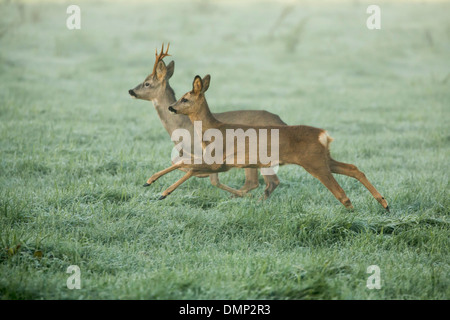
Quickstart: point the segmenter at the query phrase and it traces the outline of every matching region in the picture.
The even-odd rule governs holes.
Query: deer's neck
[[[176,101],[174,92],[171,87],[167,84],[163,94],[152,100],[153,104],[164,127],[169,134],[172,135],[173,131],[177,129],[183,128],[192,131],[192,125],[188,117],[184,115],[171,113],[168,109],[169,105],[170,105]]]
[[[196,121],[201,121],[202,123],[202,131],[204,132],[209,129],[214,128],[216,128],[222,123],[216,119],[212,114],[206,101],[203,97],[203,101],[201,103],[201,107],[197,113],[189,115],[190,122],[193,123]]]

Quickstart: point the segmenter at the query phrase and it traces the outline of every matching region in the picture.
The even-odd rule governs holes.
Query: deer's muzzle
[[[137,98],[137,96],[133,89],[130,89],[128,92],[132,97]]]
[[[168,108],[170,112],[174,113],[175,115],[177,112],[172,106],[168,106],[170,107]]]

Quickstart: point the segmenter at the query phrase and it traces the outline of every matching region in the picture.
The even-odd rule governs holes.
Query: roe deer
[[[353,208],[352,203],[331,173],[343,174],[357,179],[370,191],[373,196],[385,209],[389,211],[388,203],[385,199],[368,180],[364,174],[353,165],[339,162],[331,158],[329,150],[329,145],[332,139],[325,130],[308,126],[299,125],[295,126],[248,126],[224,123],[215,118],[209,108],[204,94],[209,86],[210,78],[208,74],[203,80],[198,76],[194,77],[193,89],[177,101],[169,106],[169,110],[174,113],[187,115],[192,122],[201,121],[202,125],[202,134],[211,129],[219,130],[223,138],[227,137],[226,131],[239,129],[246,130],[253,129],[257,132],[259,141],[260,132],[276,130],[279,135],[278,145],[279,155],[277,163],[281,165],[288,164],[296,164],[301,166],[328,188],[339,201],[347,208]],[[258,156],[256,164],[249,164],[248,160],[250,156],[246,148],[245,163],[239,164],[234,161],[229,161],[231,155],[223,153],[223,163],[210,165],[205,163],[199,164],[186,164],[181,161],[162,171],[155,174],[147,181],[149,185],[161,176],[177,168],[183,167],[189,169],[185,176],[178,181],[162,194],[161,199],[165,198],[182,183],[198,172],[219,172],[226,171],[234,167],[246,167],[251,166],[264,167],[268,165],[262,163]],[[271,147],[272,139],[267,139],[267,145]],[[232,158],[236,158],[236,150],[234,153]]]
[[[181,128],[187,129],[193,137],[193,126],[187,116],[183,115],[174,116],[168,110],[168,106],[176,101],[175,94],[173,90],[169,84],[169,80],[172,76],[174,72],[174,61],[171,61],[167,66],[162,59],[168,55],[169,43],[164,53],[164,43],[160,53],[156,52],[156,57],[152,73],[145,78],[144,82],[129,90],[129,94],[134,98],[150,101],[152,102],[164,127],[171,137],[174,130]],[[261,110],[249,110],[245,111],[234,111],[214,114],[215,117],[224,122],[260,125],[286,125],[278,116],[269,112]],[[258,173],[256,168],[245,168],[245,182],[243,187],[239,190],[231,188],[220,183],[219,178],[217,173],[205,174],[197,174],[196,177],[205,177],[209,176],[212,184],[220,188],[230,192],[237,196],[241,196],[258,187],[259,183],[258,178]],[[279,178],[275,175],[262,175],[267,185],[269,185],[268,192],[268,196],[279,184]],[[185,169],[179,168],[185,171]]]

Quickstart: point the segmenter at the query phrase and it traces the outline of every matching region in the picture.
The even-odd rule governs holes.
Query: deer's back
[[[214,113],[213,116],[218,120],[223,123],[236,124],[264,126],[269,126],[286,125],[286,123],[282,121],[280,117],[277,115],[264,110],[244,110],[240,111],[234,111],[219,113]]]

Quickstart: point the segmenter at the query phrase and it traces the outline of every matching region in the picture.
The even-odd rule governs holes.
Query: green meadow
[[[0,299],[450,299],[449,193],[450,151],[450,1],[381,1],[381,30],[369,30],[366,25],[368,1],[75,1],[81,8],[81,30],[68,30],[66,9],[73,2],[49,1],[0,1]],[[326,129],[335,140],[330,147],[334,159],[357,165],[387,200],[391,209],[387,214],[360,182],[345,176],[335,176],[356,208],[348,212],[320,182],[298,166],[282,166],[278,173],[281,184],[267,201],[259,201],[265,182],[248,197],[238,199],[197,177],[189,180],[163,201],[158,201],[160,193],[184,174],[175,170],[147,188],[141,187],[152,174],[169,166],[172,144],[150,101],[132,100],[127,93],[152,72],[155,50],[163,42],[171,44],[166,63],[175,60],[175,72],[170,82],[178,98],[192,88],[193,76],[211,74],[211,84],[206,97],[213,112],[247,109],[263,109],[278,114],[287,124],[304,124]],[[244,183],[243,169],[220,174],[221,182],[239,189]],[[80,266],[81,290],[67,288],[68,266]],[[368,266],[379,266],[381,289],[368,289]]]

